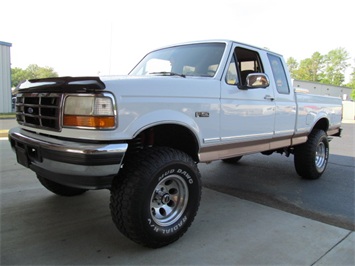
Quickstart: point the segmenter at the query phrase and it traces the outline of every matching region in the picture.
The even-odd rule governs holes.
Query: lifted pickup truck
[[[120,232],[139,244],[155,248],[170,244],[183,235],[191,224],[198,210],[201,196],[201,181],[197,164],[220,160],[234,164],[244,155],[260,152],[267,155],[275,152],[294,155],[295,171],[305,179],[318,179],[325,170],[328,162],[330,136],[340,136],[341,131],[342,107],[341,99],[317,96],[297,92],[293,89],[283,57],[270,51],[228,40],[212,40],[182,44],[162,48],[147,54],[127,76],[111,77],[63,77],[27,81],[20,86],[16,102],[16,115],[19,126],[10,130],[9,139],[19,163],[33,170],[44,187],[58,195],[73,196],[81,194],[91,189],[111,189],[110,208],[113,220]]]

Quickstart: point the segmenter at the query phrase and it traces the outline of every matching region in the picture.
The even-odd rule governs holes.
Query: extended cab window
[[[280,57],[270,54],[268,54],[269,61],[271,66],[274,78],[277,91],[281,94],[289,94],[290,92],[289,86],[287,80],[285,70],[283,66],[283,64]]]
[[[263,73],[263,69],[260,58],[258,53],[254,51],[238,47],[235,50],[229,66],[226,78],[226,83],[233,85],[237,84],[239,79],[239,83],[242,86],[246,85],[246,78],[248,74],[253,73]],[[240,79],[236,78],[239,76]]]
[[[225,49],[225,43],[203,43],[201,44],[195,44],[176,46],[154,51],[146,56],[130,73],[130,75],[174,75],[176,74],[188,76],[213,77],[215,74],[220,64],[221,59]]]

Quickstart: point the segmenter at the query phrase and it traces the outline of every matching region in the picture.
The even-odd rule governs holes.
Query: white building
[[[11,74],[10,51],[10,47],[13,45],[10,43],[0,41],[0,113],[8,113],[12,112],[12,104],[11,97],[12,99],[11,86]]]
[[[347,87],[337,86],[315,82],[298,80],[293,80],[293,86],[297,88],[301,88],[309,90],[309,93],[320,95],[332,96],[336,97],[340,97],[343,101],[347,101],[351,100],[351,95],[352,89]]]

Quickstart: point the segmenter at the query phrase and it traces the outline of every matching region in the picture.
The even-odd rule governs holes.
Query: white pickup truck
[[[267,155],[275,152],[294,155],[295,171],[305,179],[318,179],[324,172],[328,161],[330,136],[340,136],[341,131],[342,107],[341,99],[311,95],[294,91],[283,57],[267,50],[228,40],[212,40],[182,44],[162,48],[147,54],[127,76],[111,77],[62,77],[27,81],[20,86],[16,102],[16,115],[19,126],[10,130],[9,139],[19,163],[33,170],[44,187],[58,195],[73,196],[81,194],[91,189],[111,189],[110,207],[113,221],[120,231],[135,242],[150,247],[157,248],[174,242],[186,232],[198,211],[201,194],[201,181],[197,164],[220,160],[234,164],[244,155],[260,152]]]

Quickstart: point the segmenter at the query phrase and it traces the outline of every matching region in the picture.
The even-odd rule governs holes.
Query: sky
[[[314,52],[325,54],[334,49],[343,48],[350,54],[349,63],[355,68],[355,59],[354,16],[355,4],[348,0],[176,0],[16,0],[0,0],[0,41],[11,43],[11,61],[12,67],[26,68],[29,64],[36,64],[42,67],[51,67],[61,76],[123,75],[128,73],[145,54],[152,50],[166,45],[190,41],[213,39],[230,39],[260,47],[265,47],[282,55],[286,58],[292,57],[299,61],[311,57]]]

